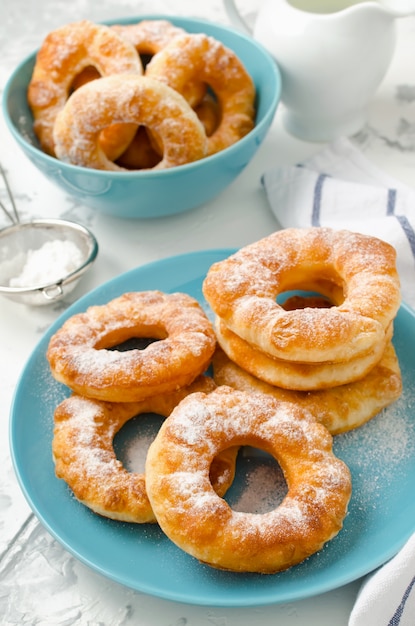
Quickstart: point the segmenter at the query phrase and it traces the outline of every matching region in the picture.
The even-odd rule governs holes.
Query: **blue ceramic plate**
[[[415,477],[415,423],[412,378],[415,367],[415,327],[414,312],[402,305],[396,320],[394,341],[402,368],[404,389],[401,399],[366,425],[353,432],[335,438],[335,451],[350,467],[353,478],[353,494],[343,530],[322,551],[290,570],[274,575],[238,574],[220,571],[201,564],[173,545],[155,525],[135,525],[107,520],[96,515],[75,500],[64,482],[55,478],[51,452],[53,410],[69,391],[51,378],[45,354],[49,339],[67,317],[93,304],[102,304],[128,290],[160,289],[167,292],[182,291],[193,295],[207,308],[201,289],[203,279],[211,264],[229,255],[231,250],[216,250],[189,254],[167,259],[133,270],[101,286],[77,302],[52,326],[33,352],[18,383],[11,414],[11,451],[20,485],[32,509],[51,534],[73,555],[101,574],[138,591],[171,600],[202,605],[237,607],[289,602],[329,591],[354,580],[382,564],[397,552],[415,529],[415,500],[413,496]],[[245,478],[238,475],[229,497],[230,501],[243,491]]]

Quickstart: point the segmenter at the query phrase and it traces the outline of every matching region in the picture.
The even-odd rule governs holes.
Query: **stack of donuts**
[[[242,249],[235,254],[211,267],[203,284],[204,296],[216,315],[215,324],[216,335],[223,352],[216,357],[216,376],[221,382],[242,388],[252,388],[311,406],[319,405],[320,418],[334,435],[362,425],[401,394],[401,381],[399,365],[392,343],[393,321],[400,306],[400,284],[396,266],[396,251],[388,243],[367,235],[328,228],[291,229],[279,231]],[[326,410],[335,403],[337,411]]]
[[[135,24],[106,26],[85,20],[65,25],[48,34],[38,52],[28,90],[28,102],[34,117],[34,131],[43,150],[52,156],[75,165],[106,170],[167,168],[191,162],[220,151],[238,141],[253,128],[255,119],[255,87],[251,77],[235,53],[213,37],[200,33],[189,33],[166,20],[142,20]]]
[[[359,426],[401,395],[401,379],[398,361],[391,343],[393,320],[399,306],[399,286],[393,249],[379,240],[345,231],[315,228],[281,231],[248,246],[210,268],[203,283],[203,293],[218,317],[216,331],[200,304],[187,294],[152,291],[126,293],[103,305],[92,306],[66,320],[50,340],[47,355],[53,377],[73,391],[55,410],[53,448],[56,475],[67,483],[77,499],[98,514],[117,520],[139,523],[157,522],[170,540],[193,557],[213,567],[238,572],[272,573],[287,569],[316,553],[342,529],[352,489],[349,467],[333,453],[333,435]],[[287,492],[282,502],[266,515],[233,511],[224,497],[233,480],[239,447],[252,446],[270,452],[281,466],[287,485]],[[127,472],[113,450],[113,436],[130,418],[151,411],[166,418],[147,453],[144,473]],[[289,304],[279,305],[274,298],[285,290],[312,289],[319,295],[289,297]],[[122,350],[123,343],[134,338],[153,339],[146,347]],[[287,388],[284,376],[276,381],[275,376],[285,369],[285,360],[291,381],[297,371],[298,386]],[[271,383],[262,375],[262,358],[273,375]],[[303,389],[308,376],[311,389]]]
[[[89,307],[85,313],[77,314],[68,319],[50,340],[47,356],[53,376],[74,392],[56,408],[54,419],[53,453],[56,475],[67,482],[77,499],[97,513],[109,518],[137,523],[154,522],[155,518],[146,492],[144,474],[128,472],[116,457],[113,446],[114,437],[127,421],[138,415],[151,412],[167,417],[181,400],[192,392],[211,392],[215,385],[212,379],[203,375],[211,360],[216,344],[212,326],[197,301],[185,293],[166,294],[156,291],[126,293],[104,305]],[[218,493],[223,495],[233,480],[236,449],[229,449],[224,451],[212,465],[210,477]],[[130,339],[158,339],[149,343],[146,347],[122,350],[122,345]]]

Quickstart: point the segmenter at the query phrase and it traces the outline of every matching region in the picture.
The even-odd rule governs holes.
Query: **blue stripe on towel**
[[[408,240],[412,253],[415,259],[415,234],[413,229],[411,225],[406,217],[401,215],[395,215],[402,228]]]
[[[394,215],[396,203],[396,190],[394,189],[388,189],[387,200],[387,215]]]
[[[401,601],[394,614],[388,624],[388,626],[398,626],[401,620],[405,606],[407,600],[415,584],[415,576],[414,576],[405,591]]]
[[[324,182],[329,175],[324,174],[320,174],[317,179],[314,190],[313,203],[312,209],[311,222],[312,226],[320,226],[320,217],[322,194],[322,190]]]
[[[389,189],[387,196],[387,207],[386,211],[388,216],[394,216],[398,221],[407,239],[414,257],[415,259],[415,233],[412,226],[406,217],[407,216],[399,215],[395,214],[395,210],[396,204],[397,193],[395,189]]]

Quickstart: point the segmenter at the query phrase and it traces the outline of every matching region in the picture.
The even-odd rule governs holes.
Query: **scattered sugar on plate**
[[[277,462],[267,453],[249,446],[245,446],[239,451],[236,468],[236,479],[225,497],[232,509],[240,512],[261,514],[271,511],[281,503],[287,492],[287,485],[282,470]]]
[[[266,464],[254,466],[247,474],[245,478],[245,487],[239,497],[231,505],[233,510],[242,512],[263,514],[272,510],[281,503],[287,491],[287,486],[283,474],[279,467],[274,464]]]
[[[128,471],[138,473],[144,473],[145,469],[145,463],[148,449],[154,439],[154,435],[138,435],[129,441],[128,441],[123,452],[123,462],[124,466]]]
[[[358,504],[362,506],[367,505],[375,507],[379,505],[382,495],[391,488],[391,484],[395,484],[398,476],[406,473],[407,464],[415,456],[415,430],[412,415],[414,401],[410,390],[406,390],[397,401],[382,411],[366,424],[352,431],[335,437],[334,447],[336,454],[348,462],[347,455],[348,451],[352,451],[352,457],[349,462],[355,481],[359,486],[354,489],[353,496]]]

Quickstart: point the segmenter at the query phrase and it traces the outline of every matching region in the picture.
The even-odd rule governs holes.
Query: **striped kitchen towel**
[[[313,157],[295,166],[273,168],[264,173],[262,180],[270,206],[281,227],[298,227],[321,226],[350,230],[379,237],[391,243],[397,249],[397,265],[402,285],[402,297],[405,302],[415,308],[415,191],[389,176],[374,165],[346,138],[341,138],[328,146]]]
[[[415,622],[415,535],[413,535],[398,554],[373,574],[366,578],[360,589],[349,620],[349,626],[414,626]]]

